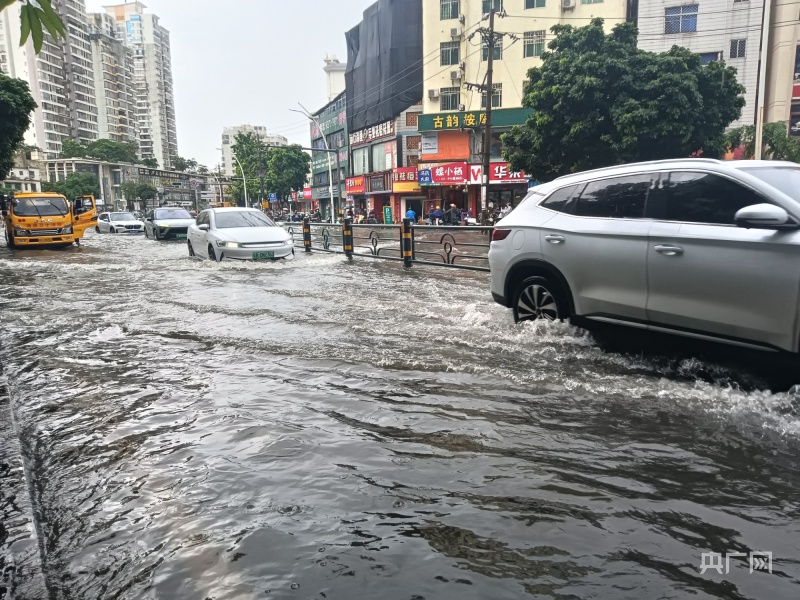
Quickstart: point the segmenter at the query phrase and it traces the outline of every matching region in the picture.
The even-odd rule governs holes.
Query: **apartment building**
[[[110,15],[103,13],[90,14],[90,24],[89,37],[92,50],[94,82],[98,112],[99,137],[121,142],[138,142],[138,135],[136,113],[136,98],[134,84],[134,69],[133,50],[127,47],[115,37],[115,23]]]
[[[103,7],[114,22],[115,35],[133,54],[133,83],[136,102],[135,113],[140,152],[143,158],[155,158],[161,167],[170,168],[173,157],[178,155],[171,57],[170,32],[161,26],[158,16],[145,12],[145,5],[138,1],[129,3]]]
[[[737,79],[746,88],[745,97],[746,104],[738,121],[733,123],[732,127],[755,123],[760,57],[760,48],[765,0],[697,0],[693,2],[682,2],[678,0],[650,0],[639,4],[638,18],[639,36],[639,47],[648,51],[665,52],[675,45],[687,48],[701,55],[703,62],[722,60],[737,69]]]
[[[483,136],[487,103],[491,102],[493,116],[491,149],[492,171],[489,175],[490,184],[489,201],[497,205],[514,204],[526,194],[527,186],[526,174],[512,172],[501,157],[502,145],[500,136],[514,126],[525,122],[531,111],[522,107],[524,86],[529,68],[541,66],[541,56],[552,38],[551,27],[558,24],[585,25],[593,18],[602,17],[609,32],[614,25],[634,18],[636,0],[423,0],[423,63],[424,81],[423,114],[418,118],[421,135],[420,180],[429,200],[426,205],[454,205],[478,214],[482,170]],[[495,30],[502,35],[491,50],[493,54],[493,92],[490,100],[477,86],[485,83],[490,48],[483,41],[480,30],[489,26],[487,15],[493,3],[496,11]]]
[[[278,135],[269,135],[265,126],[245,124],[240,126],[225,127],[221,136],[222,168],[227,178],[234,177],[237,175],[236,164],[233,157],[232,147],[235,142],[236,135],[251,133],[261,140],[269,147],[288,146],[288,141],[286,137]]]
[[[36,56],[31,38],[21,47],[18,42],[21,27],[18,2],[0,12],[0,67],[6,75],[24,80],[29,84],[33,96],[39,106],[34,113],[32,126],[26,135],[25,143],[40,147],[48,158],[60,154],[62,140],[73,139],[87,143],[99,138],[98,110],[95,96],[92,53],[84,4],[82,0],[53,0],[52,5],[61,17],[67,30],[67,42],[57,44],[45,33],[42,51]]]
[[[800,14],[795,0],[772,0],[769,15],[768,42],[768,59],[765,86],[764,123],[779,121],[787,122],[789,126],[789,134],[794,137],[800,137]]]

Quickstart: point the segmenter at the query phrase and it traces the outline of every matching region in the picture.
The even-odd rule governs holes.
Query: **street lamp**
[[[245,207],[250,208],[249,203],[247,189],[246,179],[246,175],[242,166],[239,160],[236,156],[235,152],[232,151],[231,153],[234,160],[235,160],[241,171],[243,180],[245,201]],[[221,152],[223,152],[222,148],[215,148]]]
[[[310,112],[302,106],[302,104],[298,103],[302,110],[290,109],[289,110],[303,115],[316,124],[321,134],[325,149],[328,154],[329,188],[331,212],[332,223],[334,219],[334,201],[333,184],[331,150],[328,145],[326,137],[322,130],[320,122],[318,118],[310,114]],[[337,163],[338,161],[338,151],[337,153]],[[338,173],[336,174],[339,176],[342,174]],[[339,171],[338,165],[336,170]]]

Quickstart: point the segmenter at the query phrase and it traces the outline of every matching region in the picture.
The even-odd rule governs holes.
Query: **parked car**
[[[624,165],[566,176],[532,189],[517,209],[500,222],[493,233],[489,255],[492,295],[497,302],[513,310],[515,321],[540,319],[561,320],[572,318],[609,323],[756,348],[796,352],[800,351],[800,164],[775,161],[719,161],[708,159],[683,159]]]
[[[146,237],[151,237],[156,240],[175,239],[186,239],[189,227],[196,221],[186,209],[173,207],[151,209],[146,215],[144,223]]]
[[[95,228],[98,233],[142,233],[145,224],[129,212],[106,212],[99,215],[97,224]]]
[[[202,256],[218,262],[224,259],[255,260],[284,258],[295,253],[291,235],[258,210],[245,208],[230,207],[232,208],[213,208],[200,212],[196,221],[188,230],[188,248],[190,256]]]

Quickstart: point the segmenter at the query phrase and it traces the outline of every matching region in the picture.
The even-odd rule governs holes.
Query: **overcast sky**
[[[175,88],[179,154],[213,168],[219,161],[222,127],[247,123],[267,126],[268,132],[285,135],[291,143],[310,144],[308,122],[299,114],[288,111],[300,102],[313,112],[326,103],[325,76],[323,70],[325,53],[337,56],[342,63],[346,62],[345,32],[360,22],[363,11],[376,0],[143,0],[147,10],[159,16],[161,24],[171,32],[173,78]],[[117,4],[112,0],[86,0],[88,12],[101,12],[102,6]]]

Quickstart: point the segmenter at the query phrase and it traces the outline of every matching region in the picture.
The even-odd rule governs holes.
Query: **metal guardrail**
[[[302,222],[285,222],[280,225],[291,234],[296,245],[302,245],[306,252],[316,251],[345,254],[349,258],[355,257],[402,261],[407,268],[415,264],[488,272],[488,253],[493,227],[477,226],[440,226],[418,225],[405,218],[402,224],[353,224],[351,219],[345,219],[341,224],[311,223],[307,218]]]

